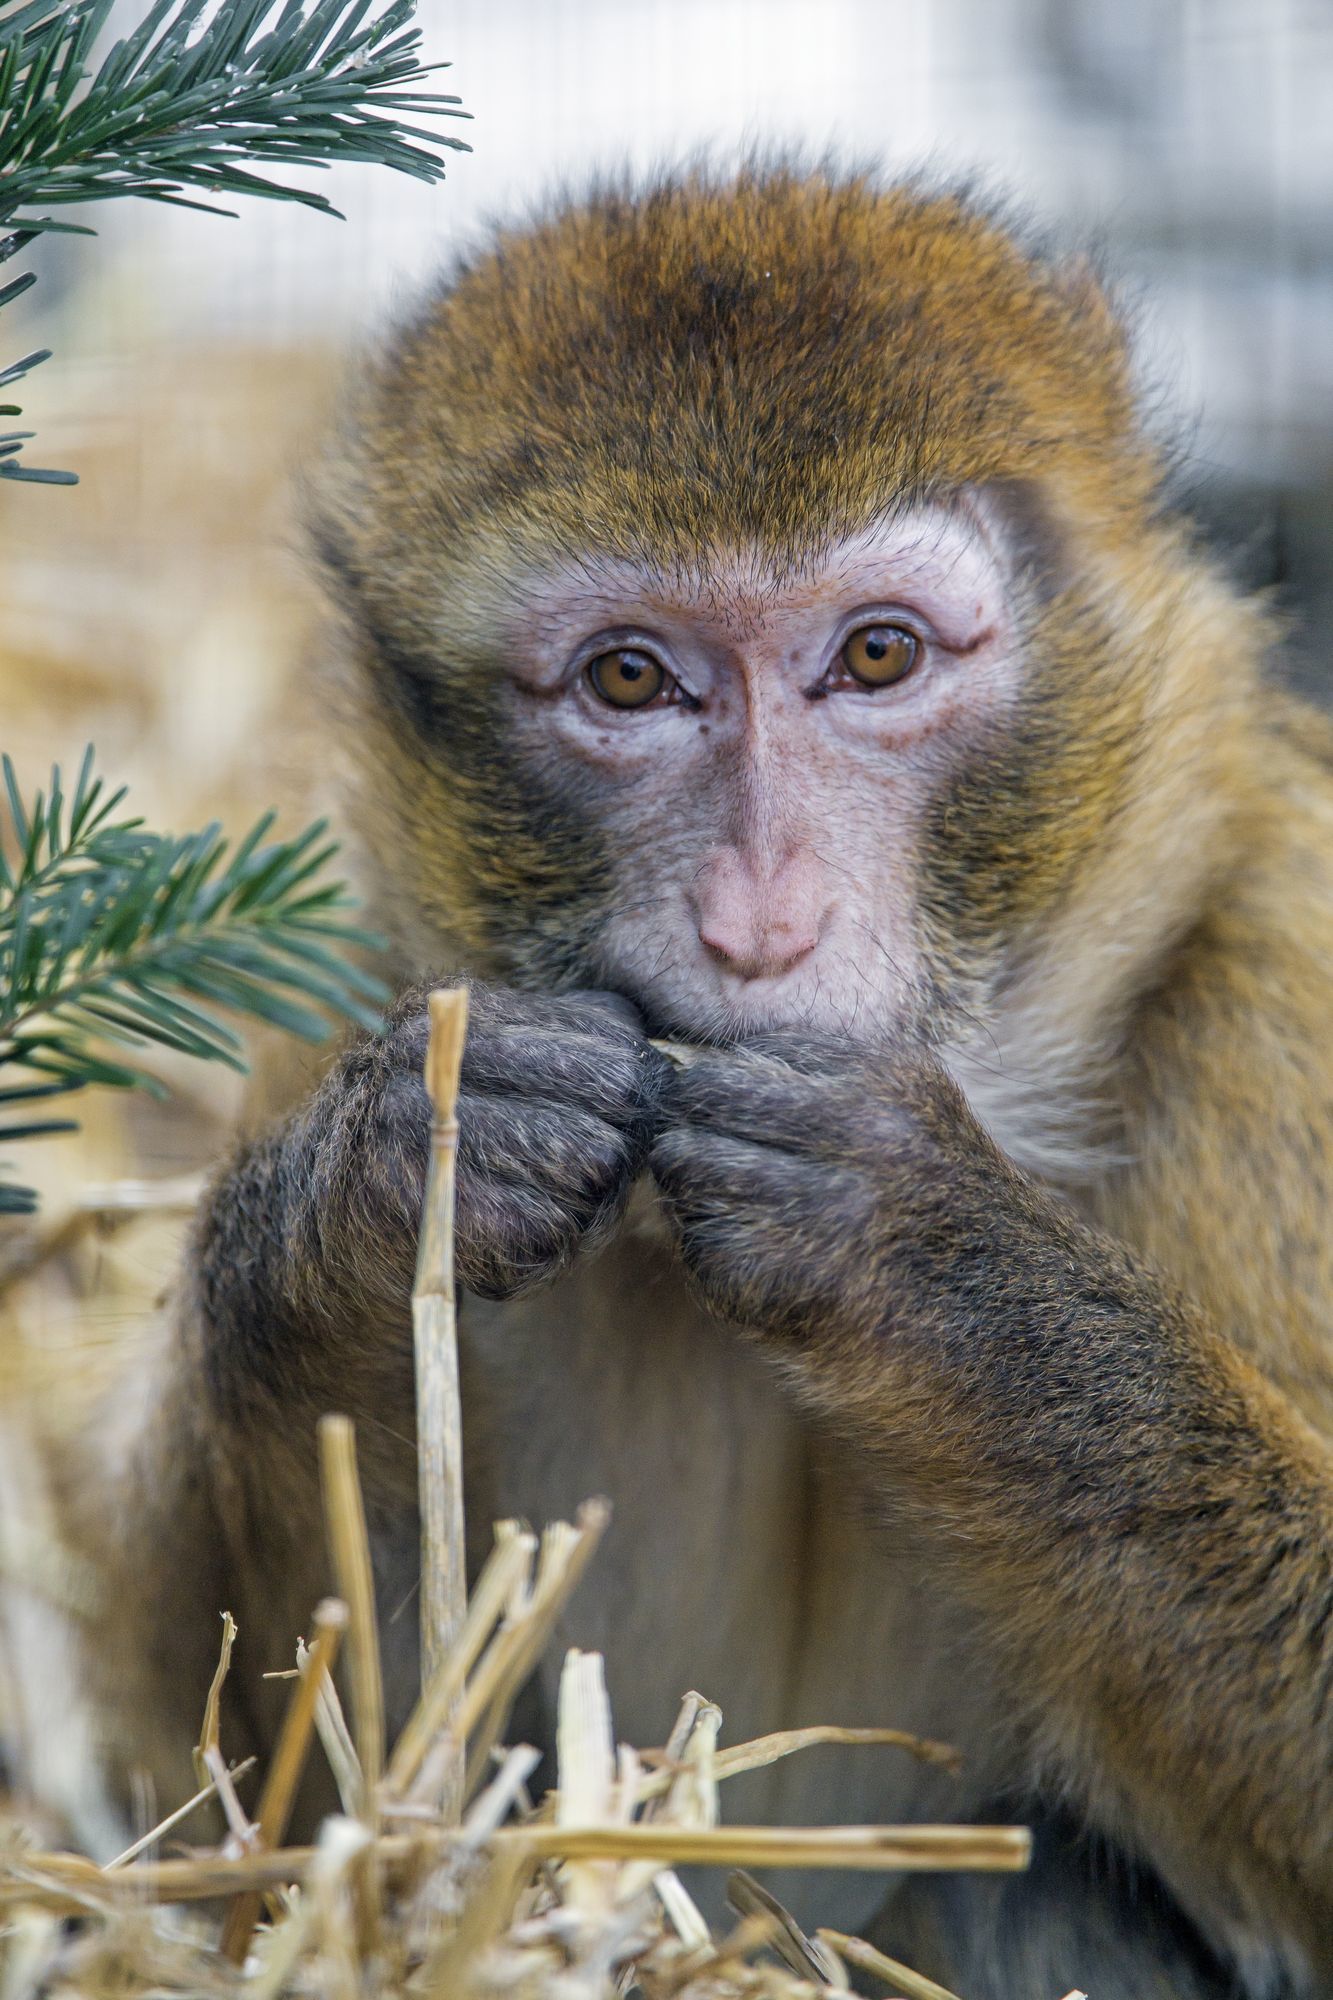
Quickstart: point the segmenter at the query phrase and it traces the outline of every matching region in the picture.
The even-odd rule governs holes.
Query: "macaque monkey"
[[[333,1407],[356,1419],[375,1545],[393,1718],[415,1694],[416,1477],[409,1303],[427,1144],[424,990],[440,977],[475,981],[462,1089],[458,1224],[466,1490],[478,1557],[496,1516],[556,1517],[599,1490],[615,1505],[612,1536],[570,1611],[566,1637],[607,1650],[618,1725],[630,1741],[660,1742],[687,1686],[718,1700],[731,1737],[819,1721],[907,1726],[961,1747],[962,1780],[876,1751],[821,1751],[753,1775],[729,1802],[747,1820],[1026,1819],[1036,1831],[1028,1875],[906,1879],[827,1878],[800,1885],[801,1918],[852,1923],[970,1999],[1333,1993],[1333,739],[1267,676],[1275,632],[1163,502],[1163,459],[1140,420],[1124,332],[1099,282],[951,193],[775,168],[607,189],[507,233],[448,277],[389,344],[316,485],[314,531],[341,613],[314,697],[337,719],[372,920],[391,935],[402,992],[381,1035],[358,1042],[215,1178],[162,1345],[60,1475],[65,1528],[105,1582],[86,1657],[118,1772],[143,1764],[177,1797],[226,1605],[240,1624],[228,1749],[265,1746],[285,1691],[268,1683],[326,1584],[314,1426]],[[548,1729],[557,1647],[521,1723]],[[649,1037],[700,1045],[676,1071]]]

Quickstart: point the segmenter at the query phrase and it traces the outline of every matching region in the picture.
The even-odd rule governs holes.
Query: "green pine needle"
[[[376,1026],[386,988],[347,960],[346,946],[373,947],[379,941],[343,920],[351,901],[342,883],[324,878],[335,849],[321,821],[291,840],[269,840],[270,814],[233,848],[215,825],[183,837],[155,834],[121,811],[125,788],[109,792],[93,771],[91,747],[68,796],[55,769],[48,792],[25,803],[8,757],[0,761],[8,823],[0,837],[0,1111],[97,1084],[162,1091],[158,1081],[109,1051],[153,1044],[243,1069],[240,1038],[218,1010],[268,1022],[313,1041],[328,1034],[330,1013]],[[0,1143],[74,1129],[70,1120],[27,1116],[19,1123],[0,1123]],[[33,1191],[0,1182],[0,1213],[31,1212]]]
[[[30,229],[45,226],[44,219],[21,211],[134,193],[155,200],[174,199],[188,188],[289,199],[329,211],[328,198],[289,186],[253,169],[256,163],[285,167],[347,158],[386,165],[430,182],[444,173],[439,146],[466,150],[465,143],[407,122],[423,117],[462,116],[457,98],[419,88],[435,67],[419,63],[420,31],[413,24],[414,0],[397,0],[375,13],[366,0],[225,0],[201,27],[205,0],[157,0],[136,31],[116,43],[93,72],[90,55],[115,0],[51,0],[47,5],[0,3],[0,225]]]
[[[187,198],[187,189],[225,198],[246,195],[293,201],[337,215],[326,196],[275,179],[274,170],[352,160],[388,166],[429,183],[444,175],[442,148],[468,151],[465,142],[416,121],[466,117],[456,97],[421,88],[442,64],[422,65],[414,0],[393,0],[381,9],[370,0],[224,0],[207,19],[205,0],[155,0],[140,25],[93,65],[92,52],[110,17],[115,0],[0,0],[0,231],[0,266],[39,231],[83,227],[55,221],[44,209],[129,195],[223,214],[234,211]],[[70,484],[72,475],[28,468],[19,455],[28,433],[0,433],[0,477]],[[17,379],[46,356],[38,353],[0,372],[0,384]],[[0,309],[32,280],[28,273],[0,288]]]

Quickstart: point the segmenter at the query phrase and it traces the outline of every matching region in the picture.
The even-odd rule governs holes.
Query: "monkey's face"
[[[586,978],[627,993],[667,1033],[724,1037],[799,1022],[824,1030],[873,1032],[919,1011],[939,980],[921,918],[930,811],[1014,708],[1019,666],[1002,556],[979,508],[906,512],[780,572],[759,553],[718,555],[691,574],[654,576],[623,562],[596,559],[528,586],[499,654],[500,736],[510,745],[513,784],[538,797],[597,854],[601,917],[583,932]]]

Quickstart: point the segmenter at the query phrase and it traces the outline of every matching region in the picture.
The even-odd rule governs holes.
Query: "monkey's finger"
[[[686,1208],[716,1199],[735,1209],[741,1202],[802,1212],[863,1187],[865,1177],[850,1166],[832,1166],[792,1157],[759,1140],[748,1140],[730,1132],[710,1132],[699,1127],[673,1123],[657,1135],[648,1154],[648,1166],[663,1191]]]
[[[581,1237],[576,1223],[566,1207],[539,1187],[479,1177],[459,1184],[456,1218],[457,1271],[463,1286],[479,1296],[494,1300],[511,1297],[549,1278],[572,1258]]]
[[[744,1210],[774,1224],[780,1236],[788,1228],[803,1227],[832,1208],[864,1214],[872,1204],[865,1177],[849,1167],[825,1166],[792,1158],[764,1144],[690,1127],[671,1126],[657,1137],[648,1156],[649,1168],[679,1219],[703,1218],[714,1212],[734,1218]]]
[[[913,1127],[910,1114],[890,1096],[880,1096],[861,1064],[849,1058],[839,1074],[802,1074],[783,1059],[746,1048],[702,1056],[687,1069],[675,1072],[663,1088],[662,1107],[665,1120],[720,1133],[806,1158],[836,1161],[861,1144],[879,1154],[907,1140]]]
[[[469,982],[469,1024],[480,1030],[526,1029],[565,1032],[581,1030],[590,1033],[622,1032],[641,1040],[644,1024],[635,1006],[622,995],[595,989],[559,994],[536,992],[480,982]]]
[[[460,1187],[475,1176],[543,1189],[559,1199],[600,1202],[637,1168],[649,1137],[646,1124],[636,1146],[620,1127],[589,1112],[564,1108],[555,1111],[537,1102],[469,1095],[462,1096],[458,1106]]]
[[[481,1094],[558,1106],[573,1106],[622,1127],[631,1127],[656,1110],[670,1066],[641,1036],[614,1030],[609,1036],[527,1029],[509,1028],[468,1037],[462,1069],[463,1088]]]
[[[631,1001],[619,994],[596,989],[555,995],[498,987],[481,987],[471,1007],[469,1022],[470,1041],[480,1050],[492,1035],[509,1044],[516,1038],[529,1038],[536,1044],[555,1038],[585,1038],[603,1049],[617,1047],[640,1054],[648,1046],[643,1019]]]
[[[863,1177],[842,1169],[812,1169],[764,1148],[724,1136],[673,1129],[661,1135],[649,1161],[677,1226],[683,1259],[714,1310],[728,1318],[776,1331],[807,1325],[814,1316],[835,1312],[844,1296],[847,1269],[863,1268],[874,1204]]]
[[[867,1061],[866,1043],[853,1044],[845,1037],[814,1033],[805,1029],[774,1029],[747,1038],[738,1044],[740,1051],[748,1055],[780,1062],[801,1076],[837,1078],[846,1076],[849,1068]],[[892,1056],[886,1046],[884,1055]]]
[[[466,1287],[488,1298],[507,1298],[556,1275],[581,1249],[594,1247],[611,1233],[623,1215],[634,1177],[623,1168],[607,1177],[588,1177],[579,1187],[557,1194],[530,1178],[505,1179],[493,1174],[460,1175],[456,1214],[459,1274]]]
[[[593,1022],[602,1026],[614,1025],[623,1029],[639,1040],[645,1036],[644,1018],[637,1006],[623,994],[599,989],[592,989],[562,996],[562,1003],[590,1017]]]

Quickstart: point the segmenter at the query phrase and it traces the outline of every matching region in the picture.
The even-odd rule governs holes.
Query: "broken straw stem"
[[[201,1805],[212,1800],[217,1793],[217,1782],[210,1778],[209,1782],[197,1792],[104,1865],[109,1872],[126,1866],[151,1847],[158,1845],[166,1834],[172,1831]],[[227,1770],[233,1784],[252,1769],[257,1761],[256,1757],[249,1756]]]
[[[360,1816],[374,1832],[378,1805],[378,1787],[384,1764],[385,1725],[382,1674],[371,1552],[357,1464],[354,1426],[344,1415],[328,1414],[319,1421],[318,1436],[326,1525],[338,1592],[347,1609],[349,1673],[352,1701],[353,1737],[361,1771]]]
[[[281,1846],[307,1757],[319,1694],[331,1672],[348,1619],[347,1609],[339,1599],[325,1599],[314,1613],[315,1638],[306,1664],[293,1691],[259,1805],[256,1827],[263,1847],[270,1850]],[[243,1965],[261,1908],[261,1894],[255,1890],[239,1897],[232,1905],[222,1932],[221,1951],[234,1964]]]
[[[682,1043],[678,1041],[664,1038],[650,1037],[650,1045],[665,1056],[678,1068],[687,1068],[706,1051],[699,1045]]]
[[[438,1672],[462,1629],[467,1610],[462,1477],[462,1431],[458,1365],[454,1262],[454,1196],[458,1130],[456,1106],[468,1014],[467,988],[432,991],[428,1002],[430,1030],[424,1077],[433,1112],[429,1162],[413,1298],[421,1555],[420,1627],[422,1684],[426,1687]],[[446,1816],[456,1819],[462,1804],[462,1746],[443,1791]]]
[[[908,1825],[808,1827],[730,1826],[687,1828],[658,1822],[578,1829],[539,1823],[498,1829],[484,1844],[497,1855],[515,1851],[536,1858],[652,1859],[664,1866],[686,1864],[756,1868],[794,1866],[866,1871],[943,1870],[1019,1872],[1031,1863],[1031,1835],[1017,1826]],[[298,1847],[231,1858],[213,1854],[147,1863],[109,1874],[89,1859],[65,1853],[24,1852],[23,1880],[13,1883],[0,1871],[0,1911],[15,1901],[85,1913],[88,1894],[111,1900],[124,1895],[135,1903],[209,1900],[304,1881],[317,1862],[318,1848]],[[458,1835],[446,1834],[381,1835],[370,1852],[379,1869],[413,1868],[448,1849]]]

